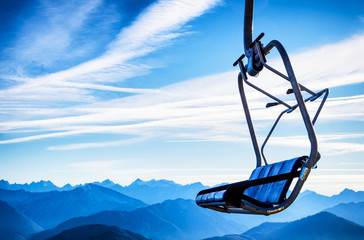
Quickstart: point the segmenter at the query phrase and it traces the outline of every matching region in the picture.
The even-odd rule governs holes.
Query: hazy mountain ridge
[[[324,196],[312,191],[308,191],[308,193],[299,197],[295,205],[297,205],[296,207],[302,206],[303,205],[299,203],[305,202],[305,203],[310,205],[314,212],[315,211],[321,210],[332,207],[341,203],[357,202],[361,202],[364,201],[364,191],[354,191],[350,189],[345,189],[338,194],[331,196]]]
[[[342,203],[335,206],[331,208],[326,209],[325,211],[332,213],[340,217],[342,217],[353,222],[358,224],[362,226],[364,226],[364,200],[363,202],[353,203],[355,202],[346,203]]]
[[[23,190],[31,192],[39,192],[56,191],[54,190],[63,191],[68,191],[73,189],[79,186],[75,186],[73,187],[69,184],[64,185],[66,186],[60,187],[59,187],[55,185],[50,181],[46,181],[42,180],[38,182],[34,182],[34,181],[29,184],[28,183],[22,184],[16,184],[18,183],[11,184],[7,181],[2,179],[1,181],[0,179],[0,189],[11,190]]]
[[[115,226],[109,226],[98,224],[92,225],[86,225],[70,229],[62,232],[48,239],[50,240],[65,240],[63,239],[72,240],[92,240],[90,239],[99,240],[147,240],[146,238],[138,234],[131,232],[127,230],[123,230]]]
[[[216,235],[223,235],[229,233],[238,233],[244,231],[245,227],[228,220],[220,213],[206,210],[199,207],[191,200],[176,199],[178,200],[168,200],[162,203],[156,204],[146,207],[137,209],[131,212],[113,211],[106,211],[86,217],[80,217],[71,219],[59,225],[55,228],[35,235],[34,239],[45,239],[68,229],[84,225],[95,224],[104,224],[119,227],[142,235],[156,240],[161,239],[199,239]]]
[[[132,210],[137,208],[146,206],[146,204],[139,200],[127,196],[111,189],[92,184],[88,184],[69,191],[32,192],[27,192],[23,190],[4,190],[0,189],[0,199],[9,203],[21,212],[30,218],[44,228],[51,228],[62,222],[74,217],[83,216],[87,216],[102,211],[115,209]]]
[[[132,183],[128,186],[122,187],[120,185],[116,184],[110,187],[110,188],[120,192],[124,194],[141,200],[149,204],[159,203],[165,201],[165,200],[181,198],[188,199],[195,199],[198,192],[207,187],[198,182],[199,183],[195,183],[184,185],[178,184],[172,181],[166,180],[155,180],[145,181],[138,179]],[[100,183],[103,184],[104,182]]]
[[[320,213],[295,221],[284,223],[265,223],[251,229],[239,235],[230,235],[205,239],[206,240],[280,240],[319,240],[326,239],[339,240],[343,239],[352,240],[356,240],[363,239],[364,233],[364,227],[330,213],[326,212],[320,212]]]
[[[267,226],[259,226],[249,230],[242,235],[250,236],[257,239],[256,236],[259,236],[259,239],[263,240],[267,239],[276,240],[280,239],[281,240],[298,239],[302,240],[309,239],[361,239],[364,235],[364,227],[330,213],[326,212],[320,212],[320,213],[291,222],[281,224],[281,226],[270,232],[266,231]],[[265,224],[269,226],[269,223]]]
[[[5,202],[0,200],[0,239],[8,240],[13,239],[25,239],[28,235],[44,230],[35,223],[30,219],[21,213]]]
[[[146,237],[161,239],[167,239],[167,233],[175,238],[191,239],[191,233],[197,236],[199,234],[195,227],[209,231],[206,226],[211,225],[225,225],[218,222],[230,222],[230,226],[238,226],[242,223],[248,227],[254,227],[265,222],[279,222],[276,226],[325,211],[331,212],[338,216],[362,225],[364,221],[364,192],[346,189],[338,194],[331,196],[324,196],[308,190],[301,193],[295,202],[286,210],[280,213],[269,216],[238,215],[217,213],[210,210],[197,207],[194,201],[187,201],[189,204],[180,204],[187,200],[178,199],[148,206],[140,201],[112,189],[120,187],[131,192],[134,191],[141,196],[147,196],[151,199],[166,199],[185,192],[187,197],[194,198],[197,188],[206,188],[200,183],[182,185],[166,180],[159,180],[143,181],[138,179],[128,186],[122,187],[109,180],[82,185],[70,191],[31,192],[23,190],[12,191],[0,189],[0,200],[7,202],[19,212],[41,226],[47,228],[53,227],[62,222],[56,229],[60,232],[67,229],[83,225],[96,224],[116,225],[122,229],[126,229],[141,234]],[[226,228],[221,231],[216,230],[213,236],[235,233],[240,233],[244,231],[237,231],[235,227]],[[250,239],[250,236],[229,235],[230,239]],[[272,232],[274,223],[266,223]],[[194,190],[187,194],[187,186]],[[201,220],[205,221],[203,226],[198,225]],[[79,220],[77,224],[73,226],[75,218]],[[210,213],[217,214],[213,217],[209,216]],[[144,224],[139,232],[140,223]],[[123,211],[130,210],[132,214]],[[203,234],[200,238],[207,238]],[[49,237],[57,233],[53,232]],[[173,191],[174,187],[178,190]]]
[[[101,182],[93,182],[93,184],[112,189],[126,195],[140,200],[148,204],[159,203],[169,199],[175,199],[179,198],[190,199],[195,199],[195,197],[199,191],[208,187],[203,185],[199,182],[190,184],[182,185],[169,180],[163,180],[165,179],[157,180],[153,179],[148,181],[144,181],[138,178],[133,182],[130,185],[124,186],[117,184],[108,179]],[[11,190],[23,190],[31,192],[44,192],[57,190],[58,191],[69,191],[79,187],[87,185],[88,184],[72,186],[68,183],[62,187],[58,187],[50,181],[33,182],[29,184],[9,184],[9,182],[4,180],[0,180],[0,189]]]
[[[356,203],[364,201],[364,191],[354,191],[349,189],[345,189],[338,194],[332,196],[328,196],[322,195],[312,191],[307,190],[301,193],[295,201],[289,208],[282,212],[268,216],[261,216],[239,215],[232,215],[230,218],[237,222],[244,222],[249,227],[253,227],[261,224],[265,222],[287,222],[292,221],[306,217],[318,213],[327,209],[343,203],[348,203],[352,202]],[[354,218],[350,218],[349,220],[354,220]],[[346,214],[347,218],[350,214]],[[340,215],[344,217],[345,215]],[[356,222],[359,220],[355,220]]]

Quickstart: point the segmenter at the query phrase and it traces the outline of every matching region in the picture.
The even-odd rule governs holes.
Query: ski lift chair
[[[329,90],[325,89],[317,92],[312,91],[297,82],[288,56],[281,43],[275,40],[271,41],[264,47],[260,40],[264,37],[263,32],[252,42],[252,38],[253,0],[245,0],[245,7],[244,30],[244,45],[245,53],[237,59],[233,65],[239,66],[240,70],[238,77],[238,85],[243,107],[254,150],[256,157],[256,167],[251,174],[249,180],[239,182],[216,187],[200,191],[196,197],[196,202],[199,206],[222,212],[233,213],[270,215],[284,210],[291,205],[298,195],[312,168],[314,168],[320,158],[317,141],[314,129],[314,125],[321,110],[328,96]],[[268,164],[264,153],[264,148],[267,142],[282,116],[290,113],[296,110],[299,109],[307,132],[310,145],[310,153],[306,156],[300,156],[287,160],[271,164]],[[244,83],[265,95],[275,101],[266,105],[267,108],[281,105],[287,108],[281,112],[274,123],[263,144],[259,147],[244,90]],[[296,104],[291,105],[248,81],[248,75],[252,76],[256,76],[265,68],[290,82],[291,88],[287,90],[286,94],[294,94]],[[273,48],[277,49],[285,66],[286,74],[280,72],[268,65],[265,57]],[[306,102],[313,102],[322,96],[323,98],[312,121],[306,107]],[[292,191],[287,195],[289,189],[294,180],[296,180]],[[310,96],[304,99],[302,95],[303,90]],[[243,60],[247,57],[247,64],[244,65]],[[265,165],[261,164],[263,158]]]

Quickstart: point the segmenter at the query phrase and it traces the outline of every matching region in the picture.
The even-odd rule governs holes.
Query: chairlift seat
[[[240,207],[243,202],[249,202],[257,206],[265,208],[269,208],[281,203],[285,200],[287,192],[294,177],[298,177],[300,169],[307,158],[307,156],[303,156],[292,159],[258,167],[254,169],[249,179],[249,180],[231,184],[225,185],[204,190],[199,193],[196,198],[196,203],[202,207],[213,208],[215,211],[218,206],[222,212],[224,208],[229,208],[229,206]]]
[[[314,128],[315,123],[329,94],[329,89],[324,89],[318,92],[313,91],[297,82],[287,51],[279,41],[273,40],[263,45],[261,40],[265,33],[261,33],[254,41],[252,32],[253,26],[253,12],[254,0],[245,0],[244,29],[244,53],[234,62],[233,66],[239,66],[238,85],[246,122],[256,158],[256,167],[248,180],[207,189],[199,192],[196,198],[196,202],[199,206],[222,212],[248,214],[270,215],[283,211],[293,203],[301,190],[311,171],[316,165],[320,158],[318,150],[318,143]],[[264,148],[283,115],[291,113],[298,109],[307,132],[307,136],[310,143],[309,156],[299,157],[269,165],[264,153]],[[244,89],[244,85],[251,87],[274,101],[267,104],[267,108],[278,106],[284,109],[278,116],[263,143],[259,146],[248,104],[247,97]],[[289,82],[287,94],[291,94],[295,101],[284,101],[250,81],[250,77],[256,77],[264,69],[270,71]],[[267,63],[266,57],[273,49],[277,50],[285,68],[285,72],[281,72]],[[323,97],[312,119],[306,107],[306,102],[312,102],[322,96]],[[293,184],[291,193],[287,195],[288,190]],[[302,92],[308,95],[305,99]],[[298,180],[292,183],[294,178]],[[261,165],[264,160],[265,166]],[[262,82],[260,86],[264,86]]]

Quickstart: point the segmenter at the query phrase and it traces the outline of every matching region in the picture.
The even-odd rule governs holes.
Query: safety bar
[[[261,147],[261,153],[264,161],[266,165],[268,164],[266,158],[264,154],[264,148],[269,139],[278,123],[282,116],[286,113],[290,113],[295,110],[298,106],[298,104],[297,104],[288,109],[287,109],[281,112],[274,123],[271,129]],[[324,94],[325,94],[322,101],[321,102],[319,107],[318,108],[312,121],[312,125],[314,125],[321,111],[323,106],[326,101],[327,97],[328,97],[329,89],[325,89],[317,93],[316,95],[307,98],[303,101],[306,102],[310,101],[312,102],[316,100],[321,96]],[[318,159],[316,160],[319,160],[319,156]]]

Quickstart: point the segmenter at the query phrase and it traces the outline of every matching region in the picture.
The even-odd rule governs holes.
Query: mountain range
[[[248,229],[244,225],[239,225],[226,219],[223,214],[212,211],[207,211],[199,207],[191,200],[176,199],[178,200],[168,200],[164,202],[137,209],[131,212],[117,211],[107,211],[85,217],[80,217],[71,219],[57,226],[56,228],[42,232],[33,236],[36,239],[46,239],[51,236],[58,234],[63,231],[84,225],[95,224],[104,224],[112,226],[116,226],[142,235],[155,240],[186,239],[200,239],[212,236],[243,232]]]
[[[87,216],[101,211],[117,209],[122,210],[133,210],[137,208],[147,206],[146,204],[139,200],[127,196],[116,191],[93,184],[88,184],[69,191],[32,192],[28,192],[23,190],[6,190],[0,189],[0,199],[7,202],[45,229],[54,227],[58,224],[71,218],[81,216]]]
[[[166,180],[155,180],[145,181],[138,179],[132,183],[128,186],[123,187],[118,184],[114,184],[111,180],[106,180],[100,183],[94,183],[106,187],[110,188],[126,195],[132,197],[139,199],[146,203],[150,204],[159,203],[169,199],[175,199],[179,198],[190,199],[195,199],[198,192],[207,187],[198,182],[190,184],[184,185],[178,184],[172,181]]]
[[[348,203],[342,203],[335,206],[331,208],[326,209],[325,211],[332,213],[340,217],[342,217],[349,220],[362,226],[364,226],[364,201],[362,202],[356,203],[352,202]]]
[[[6,202],[0,200],[0,236],[0,240],[6,240],[19,239],[17,240],[25,239],[31,234],[38,232],[43,230],[43,229],[26,216],[15,209]]]
[[[122,186],[111,181],[108,179],[101,182],[93,182],[93,184],[112,189],[126,195],[140,200],[148,204],[159,203],[169,199],[175,199],[179,198],[190,199],[194,199],[198,192],[207,187],[198,182],[199,183],[195,183],[184,185],[178,184],[172,181],[161,179],[163,180],[156,180],[144,181],[140,179],[136,179],[134,182],[127,186]],[[58,187],[50,181],[33,182],[29,184],[11,184],[5,180],[0,180],[0,189],[11,190],[23,190],[31,192],[44,192],[57,190],[58,191],[68,191],[85,185],[80,185],[72,186],[68,183],[62,187]]]
[[[143,181],[138,179],[130,185],[123,187],[108,180],[75,186],[68,190],[59,190],[45,191],[54,184],[48,181],[29,184],[4,184],[8,181],[2,180],[0,186],[16,187],[22,190],[12,190],[0,189],[0,239],[27,239],[30,233],[37,239],[44,239],[58,235],[70,234],[75,235],[87,228],[77,228],[94,224],[99,224],[117,227],[121,230],[110,231],[116,236],[125,230],[133,232],[147,238],[157,239],[201,239],[209,237],[224,237],[221,239],[268,239],[264,232],[273,232],[284,239],[278,232],[290,224],[300,221],[299,225],[308,222],[306,227],[313,222],[311,227],[320,224],[318,219],[327,223],[338,224],[355,233],[359,228],[364,226],[364,192],[347,189],[338,194],[331,196],[324,196],[311,191],[303,191],[294,203],[286,210],[280,213],[268,216],[224,214],[201,208],[196,205],[193,200],[175,198],[181,195],[187,198],[194,198],[196,192],[205,187],[200,183],[185,185],[181,185],[165,180],[159,180]],[[166,199],[171,199],[149,205],[129,195],[138,196],[151,202]],[[308,236],[313,239],[320,235],[329,237],[318,230]],[[28,189],[31,184],[36,191],[23,190],[20,186]],[[263,238],[257,236],[259,228]],[[349,232],[350,239],[357,239]],[[340,231],[334,236],[342,236]],[[119,191],[127,192],[128,196]],[[107,233],[100,230],[102,235]],[[326,215],[320,215],[324,211]],[[118,192],[115,188],[120,188]],[[339,231],[339,227],[334,230]]]
[[[34,182],[34,181],[29,184],[28,183],[22,184],[11,184],[7,181],[2,179],[1,181],[0,179],[0,189],[11,190],[23,190],[31,192],[39,192],[56,191],[54,190],[63,191],[68,191],[73,189],[77,187],[78,186],[72,187],[69,183],[62,187],[59,187],[55,185],[50,181],[45,181],[43,180],[38,182]]]
[[[349,208],[345,209],[341,214],[337,208],[333,210],[327,209],[334,207],[339,204],[343,204],[364,202],[364,191],[354,191],[349,189],[345,189],[337,195],[329,196],[321,195],[315,192],[307,190],[301,193],[295,201],[289,208],[282,212],[268,216],[233,215],[231,217],[232,220],[243,223],[250,228],[256,226],[265,222],[285,222],[297,220],[308,216],[313,215],[322,211],[328,211],[334,213],[338,213],[338,216],[346,217],[350,216],[350,220],[360,224],[363,220],[355,220],[355,215],[353,215],[353,211],[349,212],[345,215],[344,211],[349,211]],[[354,209],[363,206],[359,205],[355,205]]]
[[[109,226],[98,224],[92,225],[87,225],[74,228],[64,231],[48,239],[51,240],[93,240],[91,239],[98,240],[149,240],[142,236],[126,230],[123,230],[115,226]]]
[[[327,239],[334,240],[339,240],[343,239],[350,240],[359,240],[364,238],[364,227],[330,213],[326,212],[321,212],[319,213],[296,221],[285,223],[265,223],[251,229],[240,235],[230,235],[205,239],[206,240],[317,240]]]

